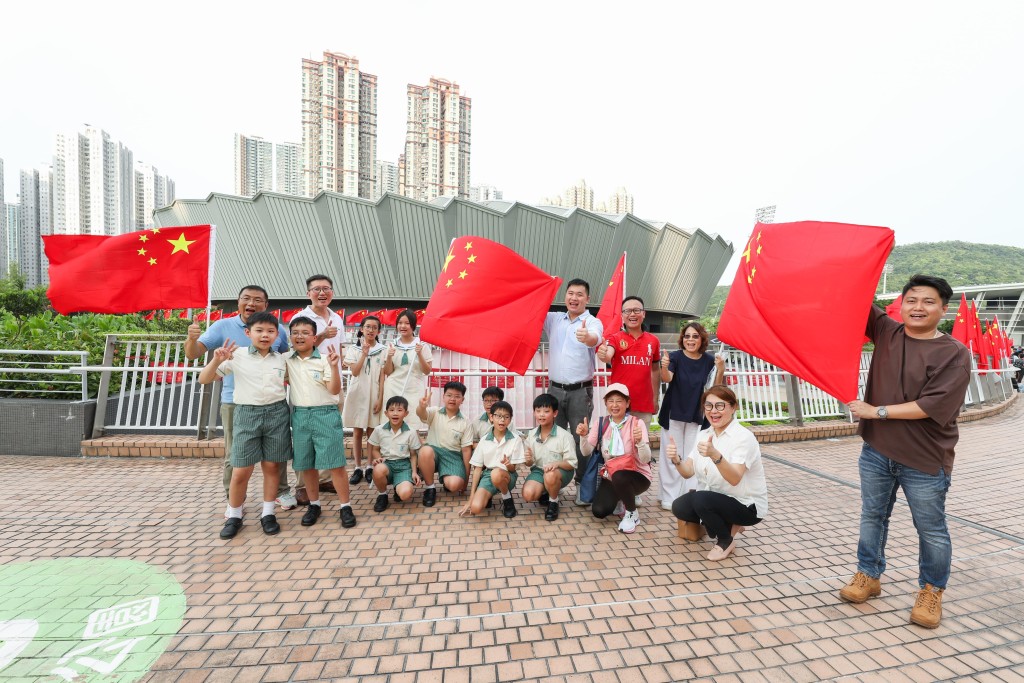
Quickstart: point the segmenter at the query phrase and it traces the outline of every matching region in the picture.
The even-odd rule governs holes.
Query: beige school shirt
[[[515,436],[510,429],[500,441],[495,438],[493,432],[489,431],[480,441],[471,458],[470,466],[480,466],[490,469],[501,467],[503,458],[507,455],[510,462],[516,464],[524,462],[525,458],[525,452],[522,438]]]
[[[289,392],[292,405],[302,407],[337,405],[337,398],[328,391],[327,387],[335,371],[326,358],[321,355],[318,349],[314,348],[311,355],[305,359],[296,352],[286,354],[287,379],[289,387]]]
[[[472,446],[474,434],[472,426],[460,411],[454,416],[448,416],[441,407],[428,407],[426,411],[428,431],[426,440],[428,444],[434,445],[459,453],[463,447]]]
[[[477,443],[489,433],[491,429],[491,425],[487,413],[483,413],[479,419],[473,421],[472,425],[473,433],[473,442]]]
[[[542,441],[540,426],[526,434],[526,444],[533,452],[533,467],[543,467],[549,464],[557,464],[564,460],[570,463],[574,469],[578,467],[578,460],[574,441],[567,430],[554,424],[548,437]]]
[[[234,376],[234,396],[233,403],[237,405],[269,405],[286,399],[285,383],[286,369],[285,355],[271,350],[264,356],[251,344],[247,349],[236,349],[231,358],[218,365],[216,372],[222,378],[230,374]]]
[[[404,421],[397,433],[393,432],[390,422],[374,430],[373,434],[369,438],[368,443],[380,448],[382,459],[387,460],[399,460],[410,459],[413,452],[417,452],[421,446],[421,442],[416,430],[411,429]]]

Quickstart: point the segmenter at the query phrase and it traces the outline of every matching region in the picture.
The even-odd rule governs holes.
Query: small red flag
[[[475,236],[463,236],[454,240],[448,252],[421,324],[420,335],[422,340],[452,350],[489,359],[519,374],[526,372],[538,347],[545,317],[561,283],[561,278],[549,275],[506,246]]]
[[[223,315],[223,311],[220,309],[216,309],[211,311],[210,317],[210,321],[216,321],[222,319]]]
[[[902,293],[895,300],[886,306],[885,310],[888,317],[898,322],[903,322],[901,314],[902,300]]]
[[[970,308],[971,319],[970,319],[969,339],[971,352],[978,356],[978,365],[979,369],[986,369],[990,367],[987,359],[987,355],[984,342],[984,335],[981,322],[974,301],[970,301]]]
[[[369,309],[362,309],[351,314],[345,318],[346,325],[357,325],[361,323],[363,319],[369,315]]]
[[[956,315],[951,336],[965,345],[969,347],[969,321],[970,313],[965,294],[966,293],[962,293],[960,303]]]
[[[178,315],[179,319],[189,319],[188,310],[184,309],[180,311]]]
[[[894,242],[894,233],[889,228],[820,222],[757,224],[743,253],[719,323],[717,336],[725,342],[773,364],[817,386],[845,403],[857,398],[860,354],[869,312],[881,271]]]
[[[145,320],[149,321],[153,320],[157,312],[156,310],[152,310],[144,316]]]
[[[132,313],[157,307],[182,308],[203,308],[207,305],[211,229],[209,225],[184,227],[156,228],[113,236],[79,235],[48,235],[42,237],[49,264],[50,285],[47,294],[55,310],[63,314],[81,311],[101,313]]]
[[[173,310],[167,309],[163,311],[163,315],[164,319],[171,319],[173,314]]]
[[[610,336],[621,329],[623,324],[621,311],[624,297],[624,272],[626,260],[626,253],[623,253],[614,270],[604,294],[601,305],[596,317],[601,321],[606,337]]]
[[[426,309],[418,309],[417,311],[416,309],[417,321],[422,320],[426,313]]]
[[[281,319],[282,323],[289,323],[297,314],[303,310],[302,308],[298,308],[283,312]]]
[[[373,314],[380,318],[383,325],[392,326],[397,326],[398,317],[403,309],[381,309]]]

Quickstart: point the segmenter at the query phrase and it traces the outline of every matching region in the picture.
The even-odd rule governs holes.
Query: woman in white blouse
[[[724,385],[716,385],[707,390],[702,397],[704,411],[711,426],[698,434],[696,447],[684,461],[680,459],[674,441],[670,439],[667,451],[670,461],[683,477],[697,476],[699,489],[683,494],[673,502],[672,511],[677,518],[686,522],[686,539],[696,541],[702,538],[700,523],[717,542],[707,557],[713,561],[725,560],[734,550],[736,537],[746,527],[759,523],[767,513],[767,488],[759,446],[752,432],[733,419],[738,405],[735,393]]]

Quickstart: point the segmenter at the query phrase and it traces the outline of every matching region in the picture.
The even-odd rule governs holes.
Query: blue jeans
[[[864,442],[859,461],[862,503],[858,551],[858,571],[874,578],[879,578],[886,568],[884,552],[888,533],[889,523],[899,487],[903,487],[919,537],[919,585],[922,589],[926,583],[943,590],[946,586],[951,569],[952,547],[945,516],[945,497],[951,481],[950,474],[942,471],[933,476],[893,461]]]

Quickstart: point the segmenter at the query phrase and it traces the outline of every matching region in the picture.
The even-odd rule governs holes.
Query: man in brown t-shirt
[[[952,548],[945,515],[945,497],[949,486],[958,434],[956,419],[962,406],[970,377],[970,353],[963,344],[937,330],[953,290],[943,278],[915,274],[904,287],[901,311],[902,325],[889,318],[881,308],[873,306],[865,332],[875,344],[864,399],[849,403],[852,414],[860,419],[859,431],[864,441],[859,461],[862,503],[857,573],[839,595],[846,601],[860,603],[881,594],[880,577],[886,566],[884,553],[889,523],[899,486],[904,490],[919,536],[919,592],[909,620],[932,629],[941,621],[941,599],[950,573]]]

